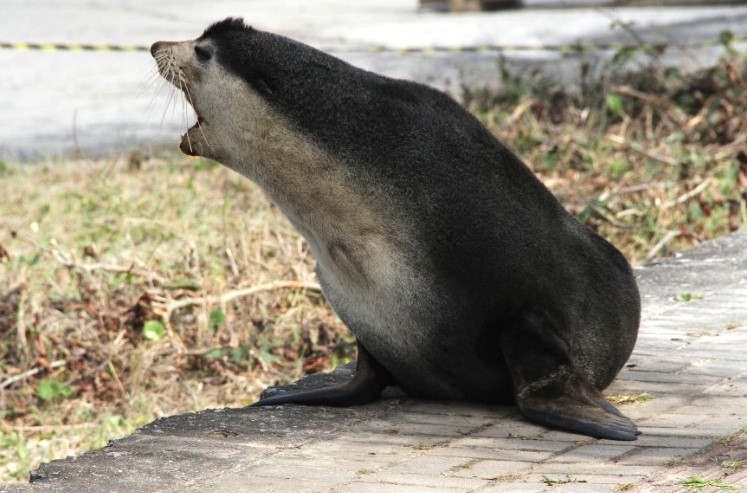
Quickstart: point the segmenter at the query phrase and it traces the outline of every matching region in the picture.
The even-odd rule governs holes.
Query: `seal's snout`
[[[163,49],[175,43],[163,41],[158,41],[154,43],[153,43],[150,49],[151,54],[155,57],[158,52]]]
[[[163,43],[159,41],[152,44],[150,50],[152,56],[155,56],[156,54],[160,49]]]

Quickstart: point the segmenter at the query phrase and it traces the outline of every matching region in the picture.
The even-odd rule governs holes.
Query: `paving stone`
[[[652,427],[674,428],[678,429],[691,427],[706,420],[708,416],[700,414],[663,413],[651,417],[645,420],[639,421],[639,426]]]
[[[536,466],[526,478],[526,482],[542,481],[544,476],[556,480],[567,480],[567,476],[578,481],[586,481],[587,483],[608,484],[614,485],[619,483],[639,481],[656,470],[658,466],[620,465],[603,462],[585,462],[587,463],[564,464],[543,464]]]
[[[496,419],[511,415],[518,416],[518,411],[515,406],[505,406],[483,405],[455,402],[431,401],[412,401],[406,403],[403,407],[403,412],[408,412],[424,414],[434,414],[451,416],[486,417],[484,418]]]
[[[635,372],[639,367],[643,367],[650,371],[668,372],[675,373],[681,371],[690,364],[681,358],[673,359],[668,359],[662,358],[660,354],[656,358],[649,357],[645,357],[642,352],[637,350],[631,357],[627,365],[620,373],[620,377],[624,377],[631,372]]]
[[[449,471],[448,476],[455,477],[479,479],[491,481],[507,477],[513,477],[517,475],[521,475],[529,471],[536,462],[524,462],[504,460],[476,460],[476,461],[465,463]]]
[[[600,482],[610,478],[605,477],[598,477],[594,476],[584,482],[576,482],[564,484],[554,485],[551,490],[545,490],[554,493],[596,493],[615,492],[618,486],[626,483],[618,483],[612,482],[608,483]]]
[[[324,493],[338,486],[341,482],[319,479],[309,480],[301,477],[295,478],[285,478],[281,480],[248,474],[222,477],[220,483],[207,486],[203,484],[195,488],[184,488],[180,493],[200,492],[221,493],[234,493],[247,491],[253,493]],[[150,493],[161,493],[156,490]],[[178,491],[174,490],[160,490],[162,491]]]
[[[575,445],[566,441],[561,441],[546,439],[530,439],[502,438],[482,437],[478,433],[468,437],[460,438],[450,442],[450,446],[459,447],[467,447],[482,448],[490,450],[494,450],[499,453],[502,451],[534,451],[555,453],[569,448]]]
[[[389,435],[412,436],[424,435],[435,437],[456,437],[468,435],[478,427],[469,425],[457,425],[422,423],[413,423],[393,421],[373,420],[367,422],[362,426],[362,430],[383,433]]]
[[[721,360],[708,360],[695,362],[681,370],[682,373],[691,373],[699,375],[718,377],[736,377],[741,375],[745,375],[745,368],[738,365],[726,365]]]
[[[413,449],[427,449],[431,447],[446,443],[454,439],[454,437],[448,437],[429,435],[401,435],[390,433],[381,433],[373,432],[361,429],[357,429],[355,433],[347,434],[342,438],[347,441],[360,443],[364,446],[371,443],[373,447],[385,447],[388,445]]]
[[[522,482],[510,482],[496,481],[494,484],[479,490],[479,493],[541,493],[549,491],[545,485],[539,484],[530,484]]]
[[[386,469],[383,474],[396,473],[405,474],[409,472],[416,472],[420,474],[427,474],[437,476],[445,475],[456,469],[462,468],[474,463],[477,459],[461,457],[437,455],[426,453],[399,463]]]
[[[264,463],[258,468],[254,469],[254,476],[264,478],[274,478],[278,480],[294,479],[301,478],[307,481],[320,481],[324,482],[333,481],[343,482],[355,479],[360,468],[353,468],[343,469],[338,461],[332,461],[326,462],[322,460],[316,461],[313,464],[308,461],[292,460],[285,459],[280,461],[269,463]]]
[[[637,465],[646,466],[651,465],[660,466],[664,466],[668,463],[677,461],[683,458],[697,453],[702,448],[680,448],[658,447],[635,447],[631,452],[621,457],[616,458],[615,463],[625,465]]]
[[[583,445],[556,455],[544,462],[547,463],[572,463],[597,460],[614,461],[619,457],[632,451],[638,447],[634,444],[623,445],[602,443],[592,443]]]
[[[401,484],[387,483],[356,482],[348,485],[330,490],[330,493],[462,493],[466,491],[463,486],[451,487]]]
[[[746,429],[747,425],[747,414],[743,413],[738,414],[724,415],[715,416],[713,415],[699,424],[705,428],[716,428],[726,430],[732,429],[735,432]]]
[[[724,377],[712,376],[708,376],[704,374],[681,373],[654,371],[647,371],[639,370],[634,370],[626,373],[623,377],[626,380],[633,380],[637,382],[651,382],[683,384],[694,384],[698,386],[718,383],[722,381]]]
[[[635,442],[638,447],[682,448],[690,448],[701,449],[713,442],[711,438],[687,436],[664,435],[652,433],[647,433],[639,436]]]
[[[462,428],[466,427],[473,428],[481,427],[487,424],[494,422],[497,418],[484,415],[476,416],[472,416],[460,415],[454,416],[447,414],[436,414],[407,412],[403,412],[390,415],[389,419],[393,421],[422,424],[434,424],[453,428],[457,427]]]
[[[688,428],[677,428],[651,427],[643,426],[638,428],[645,434],[651,434],[651,435],[676,437],[680,438],[685,437],[712,439],[720,437],[729,432],[728,430],[737,431],[733,428],[713,427],[706,428],[704,427]]]
[[[438,455],[479,459],[499,459],[505,461],[520,461],[539,462],[549,458],[556,453],[551,450],[529,450],[507,449],[500,449],[489,447],[483,447],[457,446],[451,444],[447,446],[435,448],[429,451],[429,455]]]
[[[416,469],[406,472],[400,472],[388,470],[369,475],[359,481],[375,483],[396,484],[413,486],[428,487],[462,488],[462,491],[480,488],[486,486],[491,481],[480,479],[449,476],[440,474],[427,473]]]
[[[671,394],[679,396],[686,395],[698,395],[704,392],[703,386],[696,384],[675,383],[669,382],[645,382],[626,379],[621,381],[617,384],[622,386],[626,389],[628,393],[647,393],[655,396]]]

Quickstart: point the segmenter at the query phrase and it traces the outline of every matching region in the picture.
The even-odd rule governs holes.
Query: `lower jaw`
[[[187,155],[194,156],[198,156],[197,143],[196,139],[189,133],[197,127],[192,127],[183,135],[182,135],[179,147],[182,152]]]

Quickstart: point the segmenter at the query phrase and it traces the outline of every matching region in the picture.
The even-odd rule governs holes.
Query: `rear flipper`
[[[600,438],[619,440],[635,440],[639,433],[635,425],[609,402],[605,401],[600,391],[591,384],[575,366],[568,346],[556,333],[548,316],[542,313],[528,311],[515,326],[508,328],[501,336],[502,349],[512,377],[516,402],[521,412],[527,419],[546,426]]]
[[[605,439],[630,441],[635,440],[640,433],[634,423],[628,418],[623,415],[611,404],[600,397],[594,401],[578,396],[562,396],[552,400],[527,398],[518,403],[521,412],[529,420],[545,426]]]
[[[386,386],[395,383],[390,375],[370,354],[362,345],[358,342],[358,355],[355,374],[351,381],[341,384],[326,387],[281,393],[263,398],[250,406],[259,406],[289,404],[294,404],[314,406],[328,406],[343,407],[366,404],[377,399]]]

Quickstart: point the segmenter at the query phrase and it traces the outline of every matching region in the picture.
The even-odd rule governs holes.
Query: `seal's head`
[[[271,111],[261,95],[272,91],[255,60],[257,52],[255,38],[258,32],[245,24],[241,19],[229,18],[212,25],[197,39],[179,42],[159,41],[151,45],[151,52],[156,62],[160,75],[182,92],[197,115],[197,122],[182,136],[180,150],[189,155],[198,155],[218,160],[237,155],[236,143],[242,142],[243,150],[247,150],[246,146],[263,128],[271,128],[263,118],[268,118]]]

